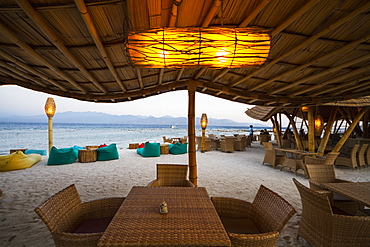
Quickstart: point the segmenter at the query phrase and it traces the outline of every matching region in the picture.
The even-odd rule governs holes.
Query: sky
[[[89,111],[106,113],[114,115],[135,115],[161,117],[164,116],[183,117],[187,117],[188,111],[188,95],[186,90],[171,92],[129,102],[115,103],[101,103],[87,102],[43,93],[12,85],[0,86],[0,121],[1,119],[1,114],[20,115],[30,116],[44,114],[44,107],[47,97],[53,97],[57,108],[56,114],[69,111],[80,112],[84,112]],[[246,110],[254,105],[247,105],[218,98],[197,92],[195,97],[195,113],[196,117],[201,117],[202,113],[206,113],[208,118],[223,119],[228,119],[242,123],[260,123],[270,125],[269,122],[262,122],[249,117],[245,113]]]

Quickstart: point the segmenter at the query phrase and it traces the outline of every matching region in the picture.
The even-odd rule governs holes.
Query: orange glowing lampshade
[[[202,128],[202,129],[206,129],[207,125],[208,125],[208,121],[207,116],[204,112],[201,117],[200,123]]]
[[[321,116],[319,115],[315,118],[314,122],[315,128],[316,131],[320,130],[323,124],[323,121]]]
[[[262,65],[268,57],[270,49],[270,35],[267,30],[256,28],[163,28],[159,29],[155,29],[139,31],[136,30],[129,33],[127,47],[132,63],[135,67],[150,68],[177,68],[202,67],[225,68],[238,68],[256,66]]]
[[[302,112],[308,112],[308,107],[306,106],[302,106],[304,107],[301,107]]]
[[[53,98],[48,97],[50,98],[47,98],[47,100],[45,104],[45,112],[48,117],[51,118],[53,117],[56,111],[56,105],[53,99]]]

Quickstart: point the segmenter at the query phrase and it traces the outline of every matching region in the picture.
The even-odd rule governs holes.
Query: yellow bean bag
[[[41,155],[39,154],[30,154],[26,155],[21,151],[17,151],[17,152],[4,156],[0,156],[0,171],[8,171],[29,168],[36,163],[41,160]]]

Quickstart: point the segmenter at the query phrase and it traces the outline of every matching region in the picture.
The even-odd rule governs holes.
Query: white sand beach
[[[178,155],[164,155],[154,158],[144,158],[137,154],[135,150],[119,149],[120,160],[86,163],[76,162],[70,165],[52,166],[46,166],[47,157],[43,157],[41,161],[29,169],[0,173],[0,189],[4,192],[0,199],[0,246],[54,246],[53,240],[46,226],[34,211],[36,207],[57,192],[71,184],[75,184],[84,202],[105,197],[124,197],[133,186],[145,186],[156,177],[156,163],[163,163],[187,164],[188,154]],[[198,186],[205,187],[210,196],[217,196],[232,197],[245,200],[252,201],[261,183],[281,195],[295,207],[297,214],[288,222],[279,239],[277,246],[310,246],[302,237],[297,241],[296,237],[301,213],[301,200],[292,179],[294,177],[304,184],[308,186],[308,180],[301,175],[296,175],[292,172],[275,169],[267,165],[262,165],[264,150],[256,141],[252,146],[244,151],[236,151],[232,153],[225,153],[218,151],[212,151],[204,153],[197,152],[198,176]],[[355,181],[370,181],[370,168],[358,170],[342,169],[336,168],[337,178]]]

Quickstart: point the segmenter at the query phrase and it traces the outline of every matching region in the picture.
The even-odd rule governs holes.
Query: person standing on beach
[[[250,127],[249,130],[249,134],[251,137],[251,141],[253,138],[253,125],[248,126]]]

